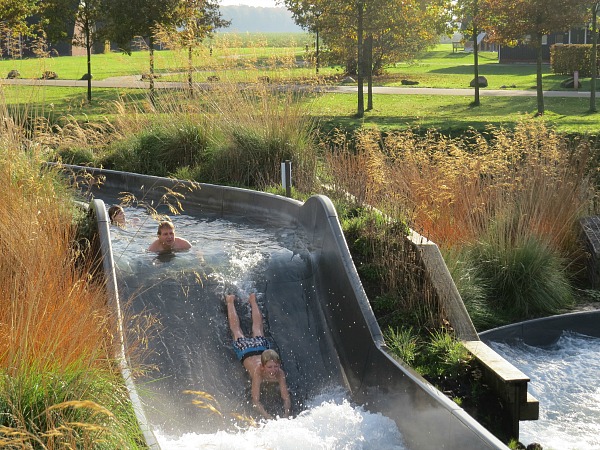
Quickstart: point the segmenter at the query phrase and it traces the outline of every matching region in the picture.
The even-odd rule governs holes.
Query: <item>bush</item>
[[[546,243],[533,235],[519,236],[511,236],[504,227],[498,226],[478,243],[470,247],[469,254],[470,263],[486,287],[487,293],[487,302],[495,309],[510,316],[514,321],[564,312],[573,302],[573,294],[569,277],[562,258]]]
[[[487,301],[487,294],[488,290],[487,281],[480,277],[476,268],[476,262],[470,261],[466,251],[450,251],[446,250],[443,256],[452,278],[459,292],[475,328],[479,331],[483,331],[504,324],[508,319],[501,314],[490,305]]]
[[[206,152],[209,142],[204,129],[198,125],[190,123],[177,124],[173,123],[159,123],[123,140],[117,141],[100,161],[105,167],[117,170],[148,174],[158,176],[167,176],[176,171],[181,167],[192,167],[202,164],[206,157]]]
[[[281,163],[288,159],[292,162],[292,184],[301,191],[311,192],[315,181],[317,158],[317,150],[313,135],[314,128],[309,117],[296,94],[290,92],[282,94],[264,84],[242,90],[237,86],[224,83],[217,91],[213,91],[209,100],[210,110],[218,114],[219,120],[214,124],[223,140],[214,147],[206,164],[205,175],[209,182],[261,188],[281,183]]]
[[[580,77],[591,77],[591,66],[592,44],[569,44],[567,45],[551,45],[550,59],[552,69],[555,74],[573,76],[574,71],[578,71]],[[597,58],[597,74],[600,67],[600,58]]]
[[[417,355],[419,348],[419,340],[413,331],[412,327],[400,329],[391,327],[388,327],[384,334],[384,338],[388,347],[393,354],[411,366],[417,357]]]
[[[95,156],[92,150],[88,148],[62,148],[57,150],[57,155],[62,163],[76,165],[89,165],[93,164],[95,160]]]

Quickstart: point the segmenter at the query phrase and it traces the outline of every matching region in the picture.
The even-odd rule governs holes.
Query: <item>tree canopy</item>
[[[543,114],[544,108],[542,81],[542,55],[541,51],[544,35],[555,32],[564,31],[574,26],[585,25],[592,0],[480,0],[479,11],[482,23],[489,35],[491,41],[507,45],[514,45],[518,43],[523,43],[533,46],[537,51],[537,88],[538,114]]]

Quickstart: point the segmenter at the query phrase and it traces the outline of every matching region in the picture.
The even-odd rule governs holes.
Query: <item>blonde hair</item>
[[[261,355],[261,363],[264,367],[269,361],[273,361],[277,363],[277,364],[281,364],[281,362],[280,357],[276,351],[271,349],[266,349]]]
[[[163,228],[168,228],[174,230],[175,228],[174,224],[169,220],[163,220],[165,221],[161,221],[158,226],[157,235],[160,235]]]

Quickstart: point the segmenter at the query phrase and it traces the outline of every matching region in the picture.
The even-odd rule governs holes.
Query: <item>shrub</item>
[[[175,123],[166,117],[160,122],[156,122],[153,126],[143,130],[126,139],[117,141],[102,159],[101,163],[108,167],[120,170],[159,176],[167,176],[176,171],[181,167],[194,167],[199,165],[205,160],[209,139],[201,125],[190,123]]]
[[[452,378],[456,378],[466,373],[469,369],[469,362],[471,358],[468,351],[464,348],[460,342],[454,339],[451,333],[444,329],[441,329],[431,332],[429,340],[426,345],[426,351],[424,351],[418,366],[427,371],[423,374],[431,377],[442,376]]]
[[[555,74],[573,76],[574,71],[578,71],[580,77],[587,77],[591,76],[591,68],[592,44],[569,44],[567,45],[552,45],[550,51],[550,60],[552,69]],[[600,62],[597,58],[597,69],[600,68]]]
[[[413,331],[412,327],[404,328],[400,329],[396,328],[388,327],[384,334],[386,344],[393,354],[411,366],[417,357],[417,353],[419,348],[419,341],[418,337]]]
[[[107,305],[104,284],[94,279],[95,262],[82,256],[74,242],[79,238],[73,218],[78,216],[73,200],[73,192],[59,172],[40,165],[40,153],[22,151],[23,143],[12,138],[25,135],[19,128],[24,126],[14,121],[0,120],[4,125],[10,127],[9,139],[0,139],[0,232],[6,243],[19,241],[19,245],[3,245],[0,250],[0,290],[3,294],[3,306],[0,310],[0,401],[0,438],[3,446],[10,448],[142,448],[138,440],[140,433],[116,363],[112,358],[114,339],[113,317]]]
[[[508,224],[498,224],[480,242],[470,248],[469,257],[478,277],[482,279],[487,287],[487,300],[494,308],[507,314],[514,319],[524,319],[562,312],[573,303],[573,293],[563,259],[545,242],[533,235],[511,235],[512,227]]]
[[[454,252],[458,258],[450,269],[459,290],[478,327],[487,328],[505,321],[559,310],[571,303],[571,295],[566,288],[572,280],[571,275],[581,267],[582,248],[578,240],[578,219],[594,210],[595,190],[591,178],[596,172],[590,152],[591,146],[586,140],[570,141],[538,121],[527,121],[519,124],[514,130],[490,129],[484,134],[473,131],[459,138],[448,137],[431,130],[421,136],[411,131],[382,134],[376,130],[360,131],[354,149],[345,134],[333,137],[326,168],[332,179],[331,186],[336,198],[343,198],[349,191],[359,204],[364,201],[395,217],[404,216],[414,230],[437,243],[446,256]],[[376,291],[372,298],[387,298],[381,304],[389,306],[389,298],[397,298],[407,310],[418,310],[425,302],[430,315],[436,310],[435,301],[427,292],[427,282],[419,276],[420,266],[409,248],[391,234],[380,232],[379,241],[390,243],[390,249],[378,260],[395,268],[379,270],[387,292]],[[546,279],[557,279],[555,298],[547,300],[546,305],[524,306],[525,298],[508,296],[534,291]],[[510,263],[515,258],[528,267],[529,275],[519,278],[519,289],[500,288],[502,271],[514,282],[518,274],[518,266],[512,267]],[[511,230],[505,229],[512,237],[495,242],[493,247],[478,254],[476,248],[490,245],[496,224],[506,227],[511,219]],[[503,297],[502,304],[489,300],[500,293]],[[443,315],[429,322],[441,324]],[[482,268],[489,266],[496,268],[485,273]],[[552,289],[548,285],[538,291]]]
[[[78,148],[65,148],[57,150],[57,155],[62,163],[68,164],[79,165],[92,165],[95,161],[95,156],[92,150],[88,148]]]
[[[317,159],[317,151],[313,137],[314,128],[312,122],[295,93],[291,92],[281,93],[265,84],[242,89],[224,82],[218,89],[211,92],[211,97],[207,99],[210,109],[219,117],[215,124],[223,140],[220,145],[215,146],[207,162],[206,175],[210,182],[262,188],[281,183],[281,163],[289,159],[292,163],[292,184],[302,191],[311,192],[314,184]]]
[[[508,319],[489,304],[487,296],[488,291],[487,281],[481,277],[476,269],[477,262],[469,259],[465,249],[446,249],[443,256],[452,278],[459,292],[474,326],[479,332],[503,324]]]

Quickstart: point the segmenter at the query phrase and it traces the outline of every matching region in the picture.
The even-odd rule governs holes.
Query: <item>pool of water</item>
[[[600,339],[569,332],[565,332],[554,345],[542,348],[529,346],[520,341],[514,344],[491,342],[491,347],[531,379],[528,390],[540,401],[540,416],[538,421],[520,421],[520,441],[527,445],[534,442],[540,443],[545,450],[600,450],[600,346]]]
[[[156,317],[162,328],[148,341],[153,354],[145,363],[158,369],[137,382],[150,423],[162,449],[216,448],[221,449],[405,449],[403,439],[395,423],[389,418],[368,411],[352,402],[345,388],[337,360],[315,305],[309,242],[299,229],[292,226],[274,226],[248,217],[225,219],[214,216],[196,217],[181,215],[171,217],[176,227],[176,235],[188,239],[193,245],[192,250],[169,255],[158,255],[145,251],[156,236],[157,222],[140,209],[131,208],[124,208],[130,223],[125,229],[111,226],[111,237],[120,293],[137,315],[148,312]],[[241,299],[241,320],[248,324],[251,315],[243,300],[252,291],[257,291],[259,304],[265,313],[265,330],[279,347],[293,400],[294,418],[259,422],[249,426],[250,421],[230,419],[237,414],[247,417],[252,414],[248,399],[248,379],[242,366],[236,361],[230,346],[230,337],[222,300],[224,291],[234,291]],[[190,396],[181,392],[208,392],[214,399],[214,409],[193,407]]]

